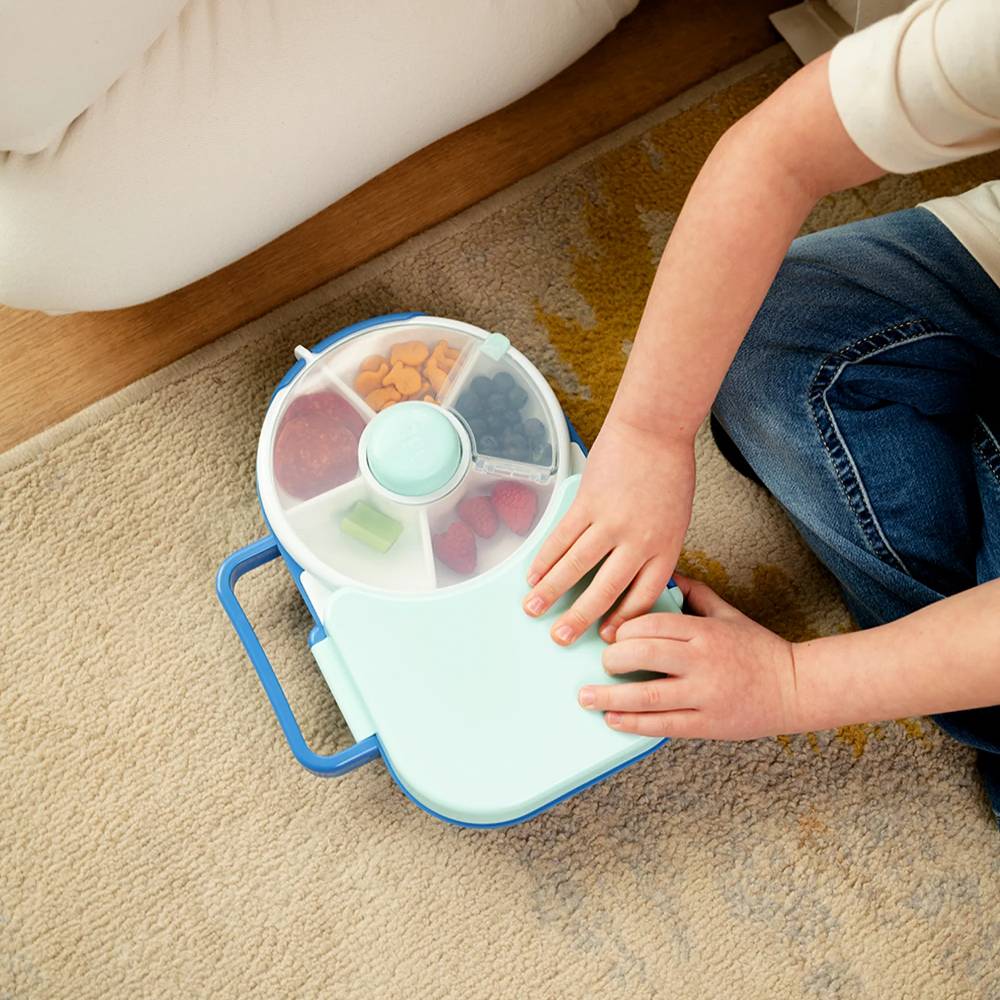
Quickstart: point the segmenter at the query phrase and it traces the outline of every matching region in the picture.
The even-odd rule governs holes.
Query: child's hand
[[[606,711],[605,720],[613,729],[650,736],[736,740],[797,732],[800,728],[793,646],[733,608],[703,583],[677,576],[688,607],[702,617],[667,613],[646,615],[620,626],[616,641],[604,650],[603,661],[607,673],[620,674],[645,669],[668,675],[661,679],[581,688],[579,698],[582,707]]]
[[[665,587],[673,571],[690,517],[694,486],[694,456],[691,442],[666,443],[663,438],[622,422],[607,421],[590,454],[576,498],[531,565],[527,582],[532,589],[523,602],[525,611],[534,617],[543,614],[552,604],[600,562],[605,561],[588,587],[552,625],[552,638],[568,646],[624,595],[600,630],[604,640],[611,641],[619,624],[648,611]]]

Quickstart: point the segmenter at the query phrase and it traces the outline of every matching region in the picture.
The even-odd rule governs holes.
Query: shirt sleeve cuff
[[[834,104],[844,128],[862,153],[885,171],[905,174],[940,165],[969,155],[968,151],[939,146],[925,139],[914,125],[901,98],[898,85],[898,72],[900,48],[914,20],[925,14],[930,4],[919,0],[908,9],[879,21],[859,32],[841,39],[833,49],[829,62],[829,81]],[[933,53],[927,54],[929,71]]]

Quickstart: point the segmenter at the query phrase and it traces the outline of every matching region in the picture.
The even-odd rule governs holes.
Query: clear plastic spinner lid
[[[541,520],[569,463],[567,425],[552,391],[536,369],[505,338],[456,321],[419,317],[375,326],[346,337],[317,355],[297,348],[306,365],[274,398],[266,416],[258,450],[258,484],[264,513],[280,542],[295,561],[331,587],[353,584],[390,592],[423,591],[460,584],[508,561]]]

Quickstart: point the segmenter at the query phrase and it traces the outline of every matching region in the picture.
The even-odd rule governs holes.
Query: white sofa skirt
[[[14,307],[60,312],[121,307],[156,297],[225,266],[286,231],[417,149],[519,98],[577,59],[635,6],[635,0],[194,0],[8,0],[0,5],[0,302]]]

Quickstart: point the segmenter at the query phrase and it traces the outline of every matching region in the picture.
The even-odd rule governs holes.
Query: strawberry
[[[468,525],[477,536],[484,538],[491,538],[496,532],[498,525],[497,516],[492,504],[487,496],[470,496],[462,500],[457,506],[457,513],[460,519]]]
[[[492,491],[492,500],[494,508],[502,521],[516,534],[524,536],[529,533],[536,517],[538,503],[536,493],[525,484],[513,481],[504,481],[495,485]]]
[[[466,575],[472,573],[476,566],[476,546],[475,537],[469,527],[461,521],[455,521],[444,532],[432,535],[432,544],[434,553],[439,560],[455,572]]]

